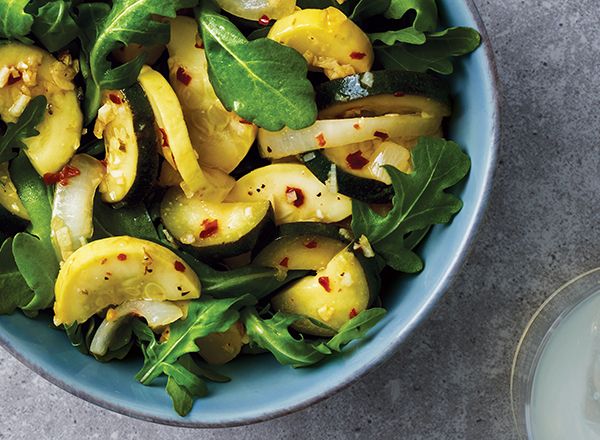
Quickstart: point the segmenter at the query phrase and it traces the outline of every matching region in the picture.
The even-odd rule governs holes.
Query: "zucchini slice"
[[[348,245],[338,240],[313,234],[305,234],[307,235],[285,236],[277,239],[265,247],[257,256],[254,261],[254,264],[268,267],[278,268],[284,270],[314,270],[316,271],[324,269],[331,260]]]
[[[374,59],[373,47],[368,37],[363,30],[338,9],[333,7],[322,9],[308,9],[300,10],[277,21],[269,31],[268,38],[294,49],[304,56],[312,70],[322,70],[328,78],[333,79],[357,73],[367,72],[371,69]]]
[[[278,228],[278,237],[283,237],[303,235],[314,235],[329,238],[340,241],[349,242],[348,236],[347,236],[339,225],[313,222],[297,222],[293,223],[282,224]]]
[[[219,169],[205,168],[203,170],[206,176],[211,182],[211,186],[202,191],[194,195],[200,197],[204,200],[218,203],[223,201],[227,196],[235,184],[235,180]],[[163,187],[170,187],[177,186],[181,187],[182,181],[181,175],[165,160],[162,165],[158,184]]]
[[[63,261],[67,258],[76,250],[87,243],[93,234],[93,207],[96,190],[102,180],[105,173],[104,167],[96,158],[83,154],[74,156],[67,166],[73,176],[62,180],[56,184],[53,204],[51,223],[51,238],[58,255]]]
[[[385,70],[353,75],[323,83],[316,88],[316,96],[320,119],[335,119],[360,116],[374,116],[392,113],[400,114],[419,113],[423,112],[434,115],[450,116],[450,100],[448,84],[442,79],[424,73],[403,71]]]
[[[170,250],[153,242],[126,236],[107,238],[91,242],[75,251],[62,265],[55,286],[54,321],[56,325],[77,323],[83,323],[93,315],[111,305],[119,305],[128,300],[141,299],[161,301],[175,301],[193,299],[200,297],[200,281],[192,269],[181,259]]]
[[[152,110],[144,92],[140,85],[136,83],[127,89],[118,91],[108,91],[104,93],[102,103],[94,129],[94,134],[99,138],[103,138],[106,150],[105,162],[107,171],[100,185],[100,191],[103,201],[114,204],[118,203],[123,205],[139,203],[149,194],[158,175],[159,160],[158,153],[159,145]]]
[[[43,120],[36,128],[40,135],[23,140],[27,147],[25,151],[36,171],[41,175],[58,172],[68,162],[80,145],[83,119],[73,80],[77,71],[69,64],[73,60],[67,56],[60,61],[44,50],[31,45],[11,42],[0,45],[0,118],[5,122],[15,122],[21,114],[31,98],[42,95],[47,98],[47,112]]]
[[[219,259],[239,255],[252,250],[258,243],[268,241],[275,232],[273,210],[268,200],[261,200],[249,202],[227,203],[218,203],[208,202],[197,196],[187,198],[181,189],[173,187],[167,191],[161,204],[161,216],[163,223],[169,232],[180,242],[185,245],[186,250],[200,258],[210,257]]]
[[[393,196],[393,191],[389,177],[382,165],[391,165],[405,173],[410,173],[412,169],[411,154],[409,148],[415,145],[415,140],[404,142],[400,141],[394,142],[368,142],[314,152],[303,156],[306,165],[317,178],[323,182],[331,178],[332,169],[335,169],[338,191],[346,196],[369,203],[382,203],[389,202]]]
[[[198,163],[198,157],[191,143],[181,107],[177,96],[168,82],[160,73],[145,65],[141,71],[138,81],[144,90],[151,105],[161,137],[161,151],[165,159],[182,177],[181,187],[189,198],[196,193],[209,192],[215,185],[209,180]]]
[[[376,117],[341,119],[320,120],[308,128],[297,130],[286,128],[277,132],[271,132],[260,128],[258,136],[261,155],[266,158],[279,158],[306,153],[313,150],[334,148],[377,139],[382,140],[392,139],[405,140],[410,140],[423,136],[433,135],[438,132],[442,121],[443,116],[421,113],[417,114],[390,114]]]
[[[370,292],[369,285],[365,271],[356,256],[349,249],[344,249],[332,258],[324,269],[318,271],[316,275],[302,278],[283,290],[271,299],[271,304],[275,310],[295,314],[303,315],[322,322],[336,331],[354,316],[367,308],[370,301]],[[307,320],[299,320],[292,326],[297,330],[307,334],[319,336],[331,336],[335,334],[329,330],[319,327]]]
[[[0,163],[0,229],[4,232],[11,234],[24,230],[29,223],[29,215],[18,194],[15,186],[11,179],[8,167],[8,162]]]
[[[238,181],[226,200],[232,202],[247,202],[261,200],[268,200],[272,203],[275,213],[276,224],[280,224],[293,222],[312,221],[326,223],[333,223],[343,220],[351,215],[352,205],[350,198],[332,191],[321,182],[302,164],[273,164],[255,170],[243,177]]]
[[[170,57],[168,61],[170,82],[180,101],[192,144],[197,153],[202,166],[217,168],[229,173],[235,169],[246,155],[256,139],[257,128],[254,124],[246,122],[233,112],[228,112],[217,97],[208,77],[208,65],[198,32],[198,22],[191,18],[181,16],[171,20],[171,38],[168,47]]]
[[[220,333],[214,333],[196,340],[199,349],[198,354],[208,363],[214,365],[222,365],[229,362],[239,355],[242,346],[249,341],[243,326],[240,322],[235,322],[227,331]]]

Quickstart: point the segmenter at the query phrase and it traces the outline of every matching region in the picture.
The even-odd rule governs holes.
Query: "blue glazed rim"
[[[0,345],[24,365],[51,383],[75,396],[108,410],[141,420],[171,426],[193,428],[222,428],[248,425],[266,421],[294,413],[330,397],[389,360],[405,340],[424,320],[433,309],[435,305],[452,284],[464,262],[477,236],[490,196],[500,140],[500,102],[498,73],[491,43],[482,20],[473,0],[464,0],[470,12],[471,18],[482,37],[482,47],[486,60],[486,71],[491,87],[492,122],[489,137],[489,158],[482,190],[477,201],[478,209],[470,224],[465,236],[447,269],[444,279],[429,296],[427,300],[386,347],[382,349],[380,355],[364,365],[335,385],[308,398],[281,409],[267,411],[259,415],[239,418],[221,422],[193,422],[184,419],[178,420],[168,417],[155,416],[114,403],[65,382],[52,374],[36,361],[25,356],[7,339],[0,334]]]

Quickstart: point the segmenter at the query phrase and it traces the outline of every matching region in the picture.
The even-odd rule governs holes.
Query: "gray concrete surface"
[[[599,36],[600,9],[596,0],[509,0],[499,1],[476,0],[495,46],[505,98],[502,147],[495,188],[485,224],[474,249],[460,276],[427,322],[408,341],[388,364],[334,397],[300,413],[250,427],[221,430],[192,430],[163,427],[126,418],[90,405],[43,381],[0,349],[0,439],[60,439],[91,438],[114,439],[170,439],[296,438],[319,439],[355,438],[384,439],[513,439],[508,392],[510,365],[515,344],[527,320],[545,297],[567,280],[600,264],[600,229],[597,222],[600,188],[600,113]]]

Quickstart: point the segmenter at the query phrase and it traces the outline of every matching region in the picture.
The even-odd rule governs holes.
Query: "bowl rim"
[[[234,419],[224,422],[193,422],[185,419],[177,420],[166,417],[152,416],[109,401],[70,385],[46,371],[43,367],[37,365],[19,352],[10,341],[0,336],[0,345],[17,360],[50,383],[77,397],[107,410],[143,421],[169,426],[185,428],[227,428],[251,425],[283,417],[307,408],[332,396],[382,365],[396,353],[399,347],[416,328],[422,325],[437,303],[453,283],[463,265],[479,234],[480,228],[486,212],[492,190],[500,141],[500,84],[494,52],[485,25],[473,0],[464,0],[478,31],[481,35],[481,48],[487,61],[486,66],[491,82],[492,102],[491,150],[478,210],[470,226],[470,230],[450,265],[444,280],[407,324],[380,356],[368,363],[333,387],[325,389],[312,397],[285,408],[268,411],[256,416]]]

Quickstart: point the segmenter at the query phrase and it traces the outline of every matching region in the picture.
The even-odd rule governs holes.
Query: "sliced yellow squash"
[[[197,276],[189,266],[170,250],[153,242],[127,236],[118,236],[94,241],[78,249],[62,264],[55,286],[54,321],[56,325],[78,323],[84,322],[96,313],[111,305],[118,305],[126,301],[137,299],[178,301],[199,298],[201,285]]]

